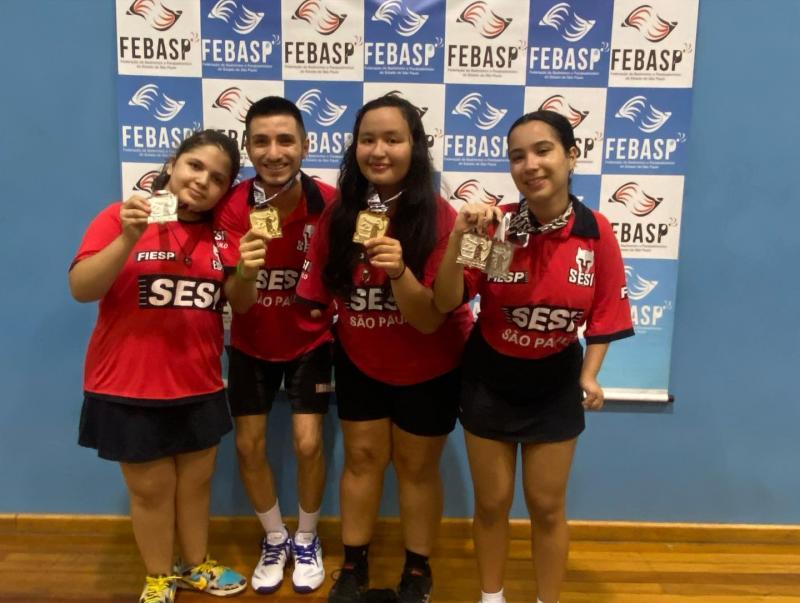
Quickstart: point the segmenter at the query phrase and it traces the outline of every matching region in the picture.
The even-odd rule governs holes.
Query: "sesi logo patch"
[[[594,264],[594,251],[585,249],[578,247],[575,260],[577,268],[570,268],[568,275],[568,282],[585,287],[593,287],[595,274],[593,270]]]
[[[583,317],[583,310],[561,307],[541,306],[530,305],[526,306],[504,306],[503,311],[508,321],[518,328],[529,331],[548,332],[562,330],[568,333],[575,332]]]
[[[216,280],[178,277],[174,275],[143,275],[139,277],[139,307],[144,309],[167,308],[207,310],[217,312],[222,312],[222,283]]]

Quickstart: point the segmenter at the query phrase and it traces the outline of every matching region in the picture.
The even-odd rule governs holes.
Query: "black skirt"
[[[460,420],[465,430],[479,437],[502,441],[528,443],[565,441],[574,438],[585,429],[582,389],[579,382],[583,359],[582,346],[577,342],[560,352],[541,359],[522,359],[501,354],[492,348],[481,335],[479,325],[476,325],[467,344],[464,355]]]
[[[80,417],[79,442],[81,446],[97,449],[99,457],[109,460],[130,463],[151,461],[175,455],[203,450],[217,445],[223,436],[233,429],[224,390],[199,402],[159,407],[134,405],[111,401],[86,393]]]

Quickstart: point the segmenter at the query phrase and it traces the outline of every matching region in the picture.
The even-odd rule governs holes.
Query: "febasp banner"
[[[601,377],[608,399],[667,401],[684,179],[687,161],[698,0],[189,0],[116,0],[119,136],[123,197],[146,189],[176,145],[193,130],[214,127],[244,145],[244,117],[251,102],[267,95],[282,95],[296,103],[304,115],[311,147],[303,169],[334,185],[341,155],[350,142],[354,115],[364,102],[384,94],[402,95],[419,108],[428,137],[428,145],[443,196],[456,207],[473,200],[493,204],[517,203],[519,197],[508,172],[506,133],[511,123],[525,112],[542,108],[562,112],[573,124],[580,153],[572,190],[583,202],[607,215],[622,248],[636,337],[612,344]],[[255,174],[243,152],[242,179]]]

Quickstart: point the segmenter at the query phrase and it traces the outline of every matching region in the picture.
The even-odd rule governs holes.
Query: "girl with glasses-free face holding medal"
[[[608,219],[581,204],[568,190],[578,154],[571,125],[565,117],[550,111],[536,111],[517,119],[508,132],[510,174],[522,196],[519,206],[510,206],[509,241],[517,243],[509,271],[515,278],[495,279],[456,263],[461,237],[468,231],[486,232],[490,224],[503,218],[503,210],[481,204],[466,204],[460,211],[434,287],[436,306],[446,312],[468,296],[481,295],[481,314],[464,353],[461,411],[475,493],[474,538],[484,602],[504,602],[502,590],[508,543],[508,515],[513,500],[517,446],[521,448],[524,493],[532,522],[532,542],[539,601],[549,603],[558,601],[567,561],[568,535],[565,511],[567,485],[577,438],[584,428],[584,408],[599,409],[603,404],[603,391],[596,379],[610,342],[633,335],[622,257]],[[586,355],[577,339],[578,328],[585,323]]]
[[[207,532],[211,481],[219,439],[231,428],[221,375],[223,275],[208,214],[230,187],[239,169],[239,152],[234,142],[213,130],[194,133],[182,143],[155,182],[154,189],[165,189],[178,198],[177,220],[162,224],[148,223],[152,204],[138,194],[99,213],[88,229],[68,276],[73,296],[80,302],[100,301],[98,320],[87,351],[79,444],[97,449],[99,457],[119,462],[128,488],[134,534],[148,574],[141,600],[171,603],[179,580],[186,586],[218,595],[234,594],[247,586],[244,577],[207,557]],[[174,566],[173,547],[176,538],[183,562]],[[258,263],[258,249],[250,252]]]
[[[327,210],[314,237],[297,295],[312,304],[337,303],[339,318],[335,326],[337,338],[334,360],[338,409],[344,435],[345,465],[341,480],[342,522],[345,562],[328,600],[334,603],[355,602],[368,585],[367,551],[380,505],[385,468],[392,461],[398,477],[401,515],[407,556],[398,591],[400,601],[424,601],[431,589],[432,580],[428,560],[442,512],[442,486],[438,462],[448,433],[454,428],[458,396],[460,354],[472,321],[466,305],[447,315],[434,308],[431,286],[456,213],[435,191],[425,132],[417,109],[408,100],[386,95],[368,102],[357,114],[351,146],[345,152],[339,178],[340,200]],[[368,238],[363,245],[353,241],[359,214],[383,205],[390,221],[387,234]]]

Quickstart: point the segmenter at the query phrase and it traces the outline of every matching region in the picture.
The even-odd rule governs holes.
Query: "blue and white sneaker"
[[[294,558],[294,568],[292,578],[294,591],[300,593],[308,593],[316,590],[323,584],[325,577],[325,571],[323,563],[321,542],[317,535],[309,532],[297,532],[292,542],[292,554]]]
[[[291,540],[286,532],[271,532],[262,539],[261,546],[261,555],[252,575],[251,582],[253,589],[260,594],[269,594],[279,590],[284,578],[284,569],[291,556]]]

